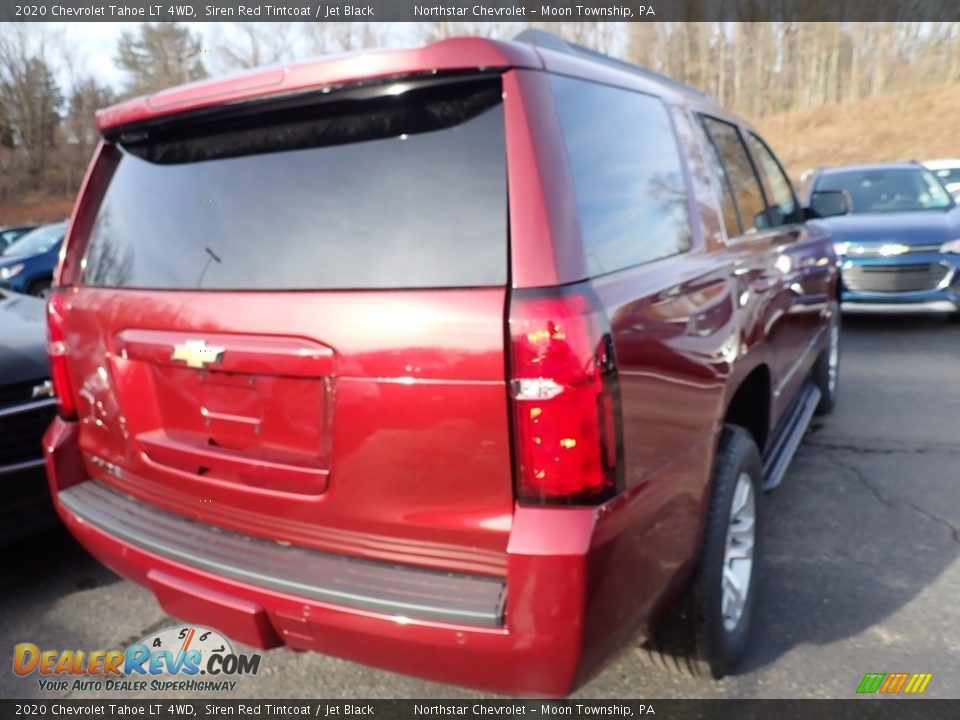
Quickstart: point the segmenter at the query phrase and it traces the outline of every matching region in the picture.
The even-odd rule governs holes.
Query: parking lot
[[[960,697],[960,574],[956,560],[960,549],[960,451],[957,436],[960,407],[960,327],[936,318],[846,318],[840,400],[837,411],[826,420],[814,422],[781,488],[766,498],[765,546],[754,641],[740,674],[716,683],[690,679],[650,665],[639,647],[631,646],[577,694],[582,697],[608,698],[755,697],[851,697],[864,672],[930,672],[935,676],[925,694],[934,697]],[[146,590],[117,578],[88,556],[59,528],[7,549],[0,581],[0,643],[9,653],[14,643],[30,641],[48,649],[121,647],[171,623]],[[321,656],[278,649],[266,653],[259,677],[241,680],[235,696],[279,698],[471,697],[472,692],[404,677]],[[8,670],[0,674],[0,697],[43,697],[35,677],[20,680]]]

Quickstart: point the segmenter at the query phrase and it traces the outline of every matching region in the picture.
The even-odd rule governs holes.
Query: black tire
[[[814,414],[822,417],[832,412],[836,406],[838,397],[841,349],[842,327],[842,317],[839,303],[833,302],[831,309],[831,314],[827,332],[829,337],[828,346],[821,353],[817,359],[812,372],[812,380],[821,393],[821,397]]]
[[[757,561],[761,542],[762,466],[757,446],[749,433],[742,428],[728,425],[722,430],[713,475],[710,502],[698,564],[689,587],[671,615],[646,646],[650,661],[656,665],[679,670],[701,677],[720,678],[732,672],[747,648],[756,600]],[[726,623],[723,611],[723,580],[732,506],[739,479],[744,474],[748,475],[753,492],[754,508],[754,529],[752,565],[742,610],[731,629]]]
[[[949,323],[954,324],[960,324],[960,312],[954,312],[947,315],[947,319]]]
[[[30,295],[40,297],[46,297],[52,285],[52,278],[44,278],[32,282],[27,289],[27,294]]]

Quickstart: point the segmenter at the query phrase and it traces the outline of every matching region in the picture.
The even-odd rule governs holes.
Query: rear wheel
[[[841,327],[842,323],[840,306],[838,302],[831,303],[828,330],[828,345],[819,356],[813,368],[813,381],[822,394],[815,412],[819,415],[828,415],[835,407],[837,402],[840,362]]]
[[[690,587],[670,618],[647,646],[652,659],[659,664],[687,671],[695,675],[721,677],[731,672],[746,650],[755,603],[756,569],[755,559],[758,555],[762,477],[760,457],[756,444],[746,430],[735,426],[726,426],[722,432],[713,476],[710,504],[699,563]]]

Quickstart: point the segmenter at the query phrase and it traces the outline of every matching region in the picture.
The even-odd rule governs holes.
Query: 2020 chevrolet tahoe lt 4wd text
[[[78,199],[49,312],[51,361],[61,411],[45,437],[49,475],[60,515],[77,538],[110,568],[150,588],[170,615],[212,625],[246,644],[313,649],[396,671],[508,693],[564,695],[589,678],[618,647],[642,638],[719,677],[744,651],[753,608],[761,490],[779,482],[814,410],[828,411],[835,399],[838,362],[837,268],[830,238],[805,217],[777,160],[754,131],[690,89],[538,33],[517,43],[455,38],[417,49],[340,58],[186,86],[101,111],[102,140]]]

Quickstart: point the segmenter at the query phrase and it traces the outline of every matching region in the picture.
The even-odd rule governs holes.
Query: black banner
[[[957,718],[960,714],[960,701],[872,699],[846,700],[532,700],[350,700],[75,700],[67,699],[26,701],[0,700],[0,718],[147,718],[153,720],[206,720],[210,718],[320,718],[324,720],[341,720],[345,718],[446,718],[451,717],[496,718],[654,718],[673,720],[917,720]]]
[[[544,2],[517,0],[329,0],[273,0],[269,2],[230,0],[179,1],[172,0],[0,0],[0,21],[47,22],[183,21],[194,22],[342,22],[453,21],[476,22],[606,21],[617,22],[697,21],[960,21],[960,2],[952,0],[551,0]]]

